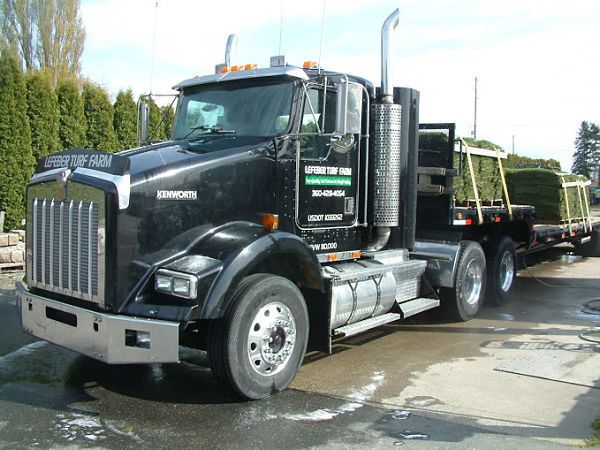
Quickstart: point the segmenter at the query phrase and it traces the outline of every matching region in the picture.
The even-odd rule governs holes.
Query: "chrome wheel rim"
[[[499,276],[501,289],[505,292],[509,291],[513,281],[515,275],[514,264],[514,257],[510,251],[506,251],[503,255],[501,259],[500,266],[500,272]]]
[[[463,297],[468,305],[474,305],[479,301],[483,280],[483,271],[481,265],[475,260],[470,260],[466,269],[466,273],[463,293],[464,293]]]
[[[296,342],[296,325],[293,315],[287,306],[279,302],[272,302],[262,307],[252,320],[247,338],[247,352],[252,368],[262,376],[271,376],[283,370],[288,364]]]

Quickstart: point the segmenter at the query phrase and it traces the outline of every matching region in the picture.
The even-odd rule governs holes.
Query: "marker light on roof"
[[[315,61],[304,61],[303,66],[304,69],[314,69],[318,68],[318,63]]]

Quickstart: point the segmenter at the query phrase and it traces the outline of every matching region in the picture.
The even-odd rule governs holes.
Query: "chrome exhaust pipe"
[[[237,46],[237,38],[235,34],[230,34],[227,40],[225,54],[225,63],[226,67],[231,67],[232,59],[235,59],[235,55]]]
[[[381,101],[385,103],[393,103],[393,90],[391,86],[391,68],[389,62],[390,38],[391,33],[397,26],[399,22],[399,9],[397,8],[389,15],[382,25],[381,34]]]

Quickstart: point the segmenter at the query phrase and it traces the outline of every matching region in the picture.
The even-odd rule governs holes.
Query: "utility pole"
[[[475,77],[474,82],[474,120],[473,133],[473,137],[476,141],[477,137],[477,102],[478,98],[477,93],[477,87],[478,79],[479,78]]]
[[[512,135],[512,153],[514,156],[515,152],[515,135]]]

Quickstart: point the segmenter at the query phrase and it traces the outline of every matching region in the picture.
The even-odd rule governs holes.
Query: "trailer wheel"
[[[510,237],[506,236],[502,236],[491,241],[488,246],[487,259],[487,285],[486,300],[491,304],[495,306],[501,306],[508,303],[516,282],[516,256],[514,243]]]
[[[208,354],[211,367],[217,379],[226,383],[241,396],[247,399],[260,399],[283,390],[290,384],[303,360],[308,340],[309,325],[307,308],[301,292],[292,282],[282,277],[266,274],[254,274],[243,279],[233,294],[231,304],[223,319],[212,324],[209,339]]]
[[[591,241],[584,244],[574,244],[575,249],[574,250],[577,255],[588,257],[600,257],[600,229],[593,229],[591,235]]]
[[[479,243],[472,241],[461,241],[455,278],[455,288],[444,288],[440,289],[441,306],[447,315],[456,320],[463,321],[467,321],[474,317],[478,312],[481,306],[485,290],[485,282],[486,262],[485,255],[482,248]]]

